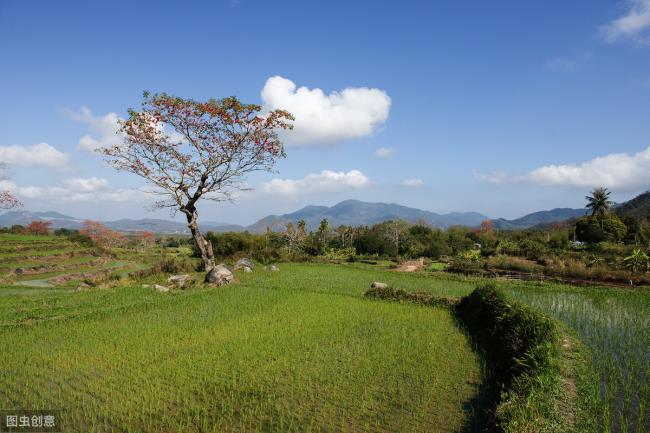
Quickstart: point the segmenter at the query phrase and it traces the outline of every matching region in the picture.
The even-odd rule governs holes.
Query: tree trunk
[[[201,233],[198,226],[198,214],[196,210],[186,213],[189,228],[196,246],[199,250],[205,271],[208,272],[215,267],[215,260],[212,245]]]

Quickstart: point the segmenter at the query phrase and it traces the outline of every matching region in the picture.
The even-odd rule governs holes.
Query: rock
[[[371,284],[371,288],[378,289],[386,289],[388,288],[388,284],[381,282],[374,282]]]
[[[85,291],[90,289],[91,287],[91,286],[87,284],[82,282],[82,283],[77,286],[76,291]]]
[[[170,290],[170,288],[168,287],[156,284],[153,286],[155,290],[162,293],[169,292]]]
[[[14,271],[15,274],[17,275],[21,275],[25,272],[24,271],[22,268],[16,268]]]
[[[271,265],[270,267],[270,271],[279,271],[279,268],[275,265]]]
[[[144,284],[143,283],[142,288],[149,288],[152,286],[148,284]]]
[[[207,273],[205,278],[205,282],[213,285],[220,286],[224,284],[227,284],[234,280],[234,276],[232,272],[223,264],[219,264],[213,268]]]
[[[252,269],[250,267],[246,267],[246,266],[242,268],[242,271],[246,273],[251,273],[252,271]]]
[[[193,285],[194,281],[193,277],[187,274],[180,275],[174,275],[169,277],[167,281],[168,283],[173,285],[175,288],[184,289]]]
[[[251,271],[254,267],[253,263],[250,259],[246,258],[241,258],[235,263],[234,268],[234,270],[242,270],[245,268],[249,268]]]

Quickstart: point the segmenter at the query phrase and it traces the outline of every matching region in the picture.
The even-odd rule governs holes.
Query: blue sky
[[[235,95],[247,102],[282,105],[297,116],[295,135],[287,138],[287,158],[278,164],[276,173],[258,173],[248,179],[255,192],[243,194],[235,204],[203,205],[202,220],[250,223],[267,214],[291,212],[307,204],[333,204],[346,198],[398,203],[438,212],[477,211],[492,217],[517,217],[531,211],[556,207],[582,207],[584,194],[603,183],[619,202],[650,188],[650,0],[407,2],[270,1],[154,2],[41,2],[4,0],[0,2],[0,120],[0,157],[10,165],[0,189],[12,189],[29,210],[56,210],[84,218],[169,217],[165,211],[147,212],[140,179],[114,172],[87,148],[116,139],[111,129],[115,119],[125,116],[128,107],[138,107],[143,89],[199,99]],[[263,99],[262,90],[275,97]]]

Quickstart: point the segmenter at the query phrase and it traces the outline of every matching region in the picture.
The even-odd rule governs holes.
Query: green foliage
[[[407,292],[401,289],[395,289],[391,287],[382,288],[380,287],[374,287],[367,290],[364,294],[365,297],[379,299],[413,303],[430,306],[436,306],[452,308],[458,303],[458,298],[444,297],[435,296],[424,292]]]
[[[621,219],[615,214],[611,214],[587,216],[580,218],[576,223],[576,237],[581,241],[591,243],[596,243],[606,241],[612,241],[617,242],[622,240],[626,236],[627,228]]]
[[[610,209],[613,203],[609,200],[610,192],[606,189],[608,188],[600,187],[594,189],[591,194],[585,197],[587,201],[586,208],[592,209],[592,216],[599,215],[601,216],[606,214]]]
[[[645,272],[650,271],[650,257],[643,251],[641,249],[635,248],[630,256],[624,258],[625,266],[633,272]]]
[[[469,250],[459,253],[458,257],[462,260],[473,262],[480,262],[481,260],[481,250],[473,249],[474,250]]]
[[[329,248],[324,252],[324,257],[329,260],[345,260],[349,261],[353,259],[356,255],[356,249],[353,247],[347,247],[345,248]]]
[[[560,373],[558,367],[559,350],[558,345],[558,331],[552,320],[524,306],[510,300],[491,283],[479,287],[461,300],[456,309],[458,315],[469,331],[483,354],[488,366],[488,377],[493,386],[493,397],[497,404],[495,412],[495,421],[501,432],[519,432],[534,431],[525,426],[536,425],[535,431],[556,431],[557,424],[561,424],[559,414],[555,413],[555,398],[554,391],[560,381]]]

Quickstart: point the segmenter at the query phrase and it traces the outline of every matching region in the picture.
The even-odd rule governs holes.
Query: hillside
[[[273,229],[285,226],[289,221],[295,223],[303,218],[307,224],[308,229],[312,230],[317,229],[318,225],[322,219],[327,218],[331,226],[338,226],[343,224],[353,226],[370,225],[389,220],[402,220],[414,223],[421,221],[436,227],[444,228],[455,225],[477,226],[484,220],[489,218],[484,215],[473,212],[458,212],[446,214],[439,214],[396,204],[378,203],[372,203],[355,200],[346,200],[331,207],[321,206],[308,206],[295,212],[281,215],[272,215],[261,219],[247,228],[250,232],[264,232],[268,226]]]
[[[494,226],[497,229],[507,230],[524,229],[536,226],[563,221],[579,217],[585,215],[587,211],[584,209],[560,208],[556,208],[551,210],[534,212],[513,220],[499,219],[493,220]]]
[[[81,229],[84,220],[56,212],[33,212],[25,210],[13,210],[0,215],[0,227],[9,227],[13,225],[26,225],[35,220],[50,221],[52,228]],[[105,221],[104,223],[108,228],[122,232],[151,231],[156,233],[171,234],[190,234],[187,225],[181,222],[161,219],[155,219],[147,218],[145,219],[123,219],[112,221]],[[221,232],[226,231],[241,231],[245,228],[239,225],[223,223],[207,222],[201,224],[201,229]]]
[[[356,200],[345,200],[331,207],[310,205],[294,212],[278,215],[269,215],[248,226],[218,222],[202,222],[201,230],[218,232],[233,231],[248,231],[258,233],[268,230],[282,230],[289,221],[295,223],[304,218],[309,230],[316,230],[321,220],[326,218],[333,227],[343,224],[353,226],[371,225],[389,220],[404,220],[412,223],[423,222],[434,227],[445,228],[456,225],[473,227],[490,218],[482,214],[474,212],[455,212],[442,214],[391,203],[373,203]],[[586,214],[586,209],[557,208],[531,213],[516,219],[509,220],[501,218],[492,220],[496,229],[509,230],[542,227],[549,224],[575,219]],[[15,224],[26,225],[35,220],[51,220],[53,228],[80,229],[84,220],[56,212],[32,212],[25,210],[13,210],[0,215],[0,227],[9,227]],[[114,221],[106,221],[105,224],[111,229],[126,232],[143,230],[166,234],[189,234],[186,223],[162,219],[121,219]],[[650,192],[646,192],[628,201],[616,206],[616,210],[621,216],[650,217]]]
[[[621,204],[616,208],[616,212],[623,217],[633,217],[641,219],[650,219],[650,191],[648,191],[626,202]]]

